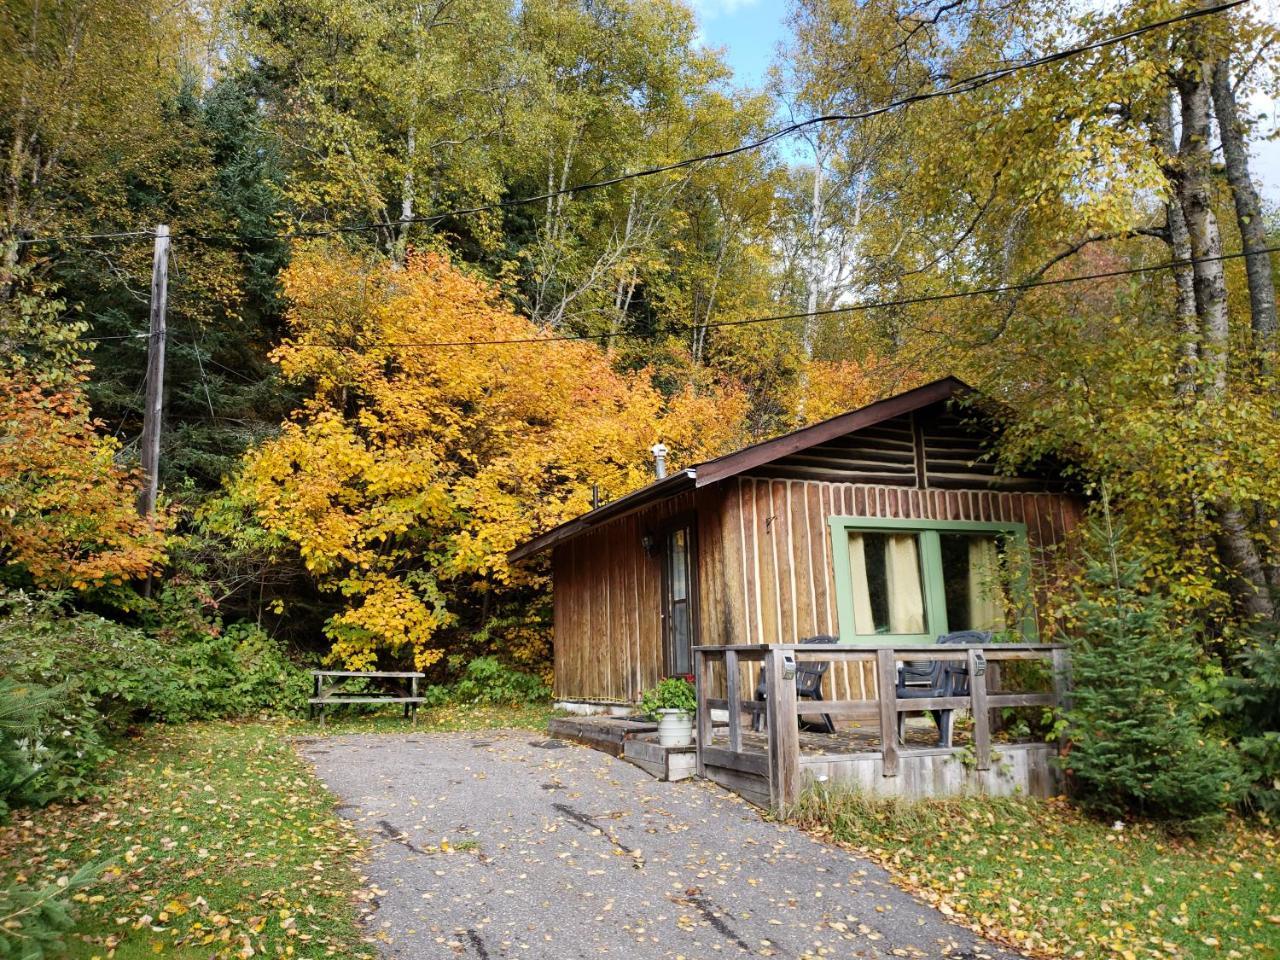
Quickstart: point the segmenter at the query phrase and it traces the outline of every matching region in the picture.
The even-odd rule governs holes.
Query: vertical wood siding
[[[726,482],[721,512],[727,519],[721,551],[725,582],[740,585],[726,599],[734,608],[719,613],[720,633],[704,635],[702,642],[730,644],[797,643],[809,636],[838,634],[831,536],[827,520],[832,515],[939,520],[1000,521],[1026,523],[1033,565],[1033,582],[1041,586],[1048,575],[1048,548],[1060,543],[1082,517],[1083,505],[1077,497],[1058,493],[923,489],[884,485],[743,477]],[[874,670],[869,663],[860,669],[833,672],[829,697],[861,699],[871,695]]]
[[[727,482],[722,510],[730,522],[724,525],[725,540],[721,547],[726,579],[742,582],[734,602],[741,608],[721,617],[726,626],[721,639],[704,638],[704,643],[795,643],[808,636],[837,633],[834,574],[828,517],[849,516],[1026,523],[1035,574],[1043,577],[1047,564],[1046,549],[1060,543],[1082,517],[1083,505],[1078,498],[1066,494],[920,488],[742,477]],[[757,570],[751,559],[758,554],[761,558]]]
[[[558,699],[629,703],[664,676],[664,655],[662,638],[660,558],[647,556],[640,542],[646,531],[655,531],[677,515],[694,511],[694,495],[683,494],[635,513],[612,521],[555,547],[553,556],[555,695]],[[699,597],[717,595],[718,585],[703,579],[705,565],[699,562]],[[701,557],[703,533],[699,526],[697,541]],[[719,539],[718,524],[712,538]],[[710,544],[713,554],[718,542]]]
[[[1077,497],[1057,493],[963,489],[921,489],[892,485],[742,477],[669,500],[607,523],[554,548],[555,692],[558,699],[630,703],[663,676],[660,561],[645,554],[640,539],[680,514],[696,513],[698,642],[705,644],[794,643],[812,635],[838,633],[829,519],[832,515],[1026,523],[1037,584],[1046,576],[1045,549],[1056,544],[1079,522],[1084,507]],[[872,673],[854,670],[831,676],[830,697],[861,699],[871,694]],[[756,679],[743,675],[744,690],[752,688]]]

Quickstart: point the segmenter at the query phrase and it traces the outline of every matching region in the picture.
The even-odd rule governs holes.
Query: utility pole
[[[169,227],[163,223],[155,227],[146,381],[146,396],[141,447],[141,460],[144,483],[138,499],[138,510],[144,517],[154,514],[157,499],[161,433],[166,339],[166,315]]]

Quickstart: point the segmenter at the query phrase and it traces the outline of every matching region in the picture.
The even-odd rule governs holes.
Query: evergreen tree
[[[1205,735],[1198,718],[1193,683],[1199,665],[1192,626],[1175,618],[1171,602],[1148,579],[1142,558],[1126,552],[1124,538],[1108,516],[1089,530],[1094,549],[1087,550],[1085,582],[1064,614],[1072,637],[1073,705],[1064,713],[1071,749],[1063,763],[1075,798],[1088,810],[1109,816],[1132,814],[1194,828],[1209,825],[1236,797],[1239,771],[1234,755]]]

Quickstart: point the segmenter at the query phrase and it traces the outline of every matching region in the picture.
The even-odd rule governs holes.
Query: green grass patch
[[[1215,834],[1197,839],[1173,837],[1151,825],[1126,823],[1119,828],[1083,816],[1064,801],[1021,798],[965,798],[911,802],[874,799],[835,787],[808,792],[793,817],[796,823],[826,838],[851,845],[886,866],[900,882],[982,932],[1039,955],[1087,958],[1273,958],[1280,955],[1280,834],[1274,828],[1232,820]]]
[[[349,733],[438,732],[506,728],[544,730],[550,707],[448,707],[419,712],[416,727],[393,712],[332,719],[325,728],[308,721],[215,722],[146,727],[124,745],[102,774],[103,800],[14,813],[0,831],[0,885],[19,879],[38,885],[70,874],[84,862],[111,862],[100,881],[75,898],[76,926],[68,941],[73,959],[134,960],[159,955],[182,958],[288,956],[362,958],[376,953],[362,937],[358,921],[362,901],[368,897],[360,872],[365,847],[334,813],[335,800],[295,751],[291,739]]]
[[[323,727],[318,721],[291,721],[291,729],[300,734],[322,733],[327,735],[353,733],[450,732],[489,729],[514,729],[546,731],[548,721],[557,714],[548,702],[533,704],[505,706],[477,704],[454,704],[418,711],[416,724],[405,718],[398,707],[379,706],[375,713],[356,706],[329,706]]]

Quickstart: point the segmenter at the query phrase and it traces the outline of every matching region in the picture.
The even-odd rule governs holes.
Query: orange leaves
[[[137,479],[114,464],[115,443],[96,434],[83,399],[74,388],[49,389],[28,375],[16,373],[6,378],[0,393],[0,542],[5,563],[22,567],[40,586],[78,589],[117,584],[145,575],[161,560],[167,519],[161,515],[158,525],[136,515]]]
[[[589,508],[592,483],[610,500],[651,480],[649,447],[661,438],[671,449],[675,465],[718,453],[735,439],[746,405],[740,396],[721,390],[687,391],[665,398],[643,372],[620,374],[595,344],[569,341],[501,346],[426,346],[550,336],[503,304],[492,288],[434,254],[415,255],[402,269],[325,247],[299,250],[282,282],[290,299],[290,338],[275,353],[286,375],[310,388],[304,406],[278,437],[250,454],[237,484],[269,530],[294,544],[320,583],[348,597],[347,607],[329,622],[334,656],[352,666],[370,666],[380,651],[409,654],[423,667],[443,656],[441,632],[467,614],[476,597],[529,585],[528,574],[508,567],[505,554],[521,540]],[[527,652],[543,648],[527,619],[505,627],[498,641]]]

